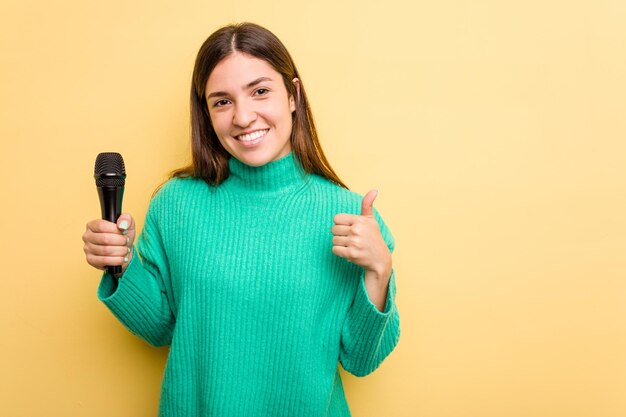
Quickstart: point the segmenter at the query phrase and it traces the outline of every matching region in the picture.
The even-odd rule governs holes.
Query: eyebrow
[[[243,90],[248,89],[262,82],[267,81],[273,81],[271,78],[267,77],[260,77],[252,81],[246,85],[242,88]],[[221,91],[216,91],[218,92],[213,92],[207,95],[206,98],[207,100],[213,97],[220,96],[226,96],[229,94],[228,93]]]

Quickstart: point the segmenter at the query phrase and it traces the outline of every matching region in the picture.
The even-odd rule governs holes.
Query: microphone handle
[[[97,187],[101,208],[102,218],[111,222],[116,223],[121,213],[122,205],[122,201],[124,190],[124,186],[116,186],[110,187],[105,186],[101,187]],[[122,267],[118,265],[119,266],[107,266],[106,268],[108,273],[117,278],[119,278],[122,274]]]

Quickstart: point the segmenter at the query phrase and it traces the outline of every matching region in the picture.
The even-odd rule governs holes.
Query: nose
[[[255,111],[252,106],[244,102],[241,102],[236,105],[235,110],[233,116],[233,124],[239,127],[243,128],[247,127],[256,120],[257,116]]]

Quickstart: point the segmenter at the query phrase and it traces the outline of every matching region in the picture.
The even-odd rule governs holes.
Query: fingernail
[[[130,241],[130,238],[128,237],[126,237],[126,244],[128,245]]]
[[[127,263],[128,261],[128,257],[124,257],[124,263]]]
[[[124,230],[128,229],[129,225],[129,224],[127,220],[123,220],[119,225],[118,227],[123,230]]]
[[[127,247],[127,254],[130,254],[131,249],[129,248],[131,247]]]
[[[127,235],[128,231],[129,230],[123,230],[122,233],[123,235]]]

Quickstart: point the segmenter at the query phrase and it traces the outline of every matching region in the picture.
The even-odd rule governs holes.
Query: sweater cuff
[[[359,333],[357,339],[365,338],[373,341],[386,334],[386,330],[397,327],[399,327],[399,323],[395,323],[399,318],[395,301],[396,288],[395,283],[395,272],[392,268],[392,272],[390,277],[384,311],[381,312],[377,307],[370,299],[366,289],[363,275],[361,278],[350,313],[351,319],[351,328]],[[395,346],[395,340],[391,341]]]
[[[97,292],[99,300],[106,304],[109,301],[118,293],[123,281],[127,280],[129,276],[133,274],[133,270],[137,268],[142,268],[137,256],[136,248],[133,246],[133,256],[129,264],[123,274],[120,278],[115,278],[105,270],[104,272]]]
[[[395,307],[394,303],[396,291],[395,282],[395,272],[392,267],[392,270],[388,285],[387,294],[385,303],[382,313],[370,299],[366,289],[364,277],[361,278],[355,299],[355,306],[361,306],[357,314],[359,316],[367,316],[374,313],[381,318],[388,318],[392,313]]]
[[[166,297],[160,289],[155,278],[145,270],[141,262],[135,254],[121,278],[115,284],[115,278],[106,272],[104,273],[98,289],[98,297],[125,326],[130,332],[143,338],[154,346],[161,346],[170,343],[173,324],[171,313]]]
[[[364,376],[375,370],[395,347],[398,341],[400,334],[399,314],[395,302],[395,272],[392,268],[384,311],[380,311],[370,300],[365,287],[363,275],[355,296],[354,301],[350,309],[342,331],[342,351],[340,355],[340,360],[345,370],[356,376]]]

